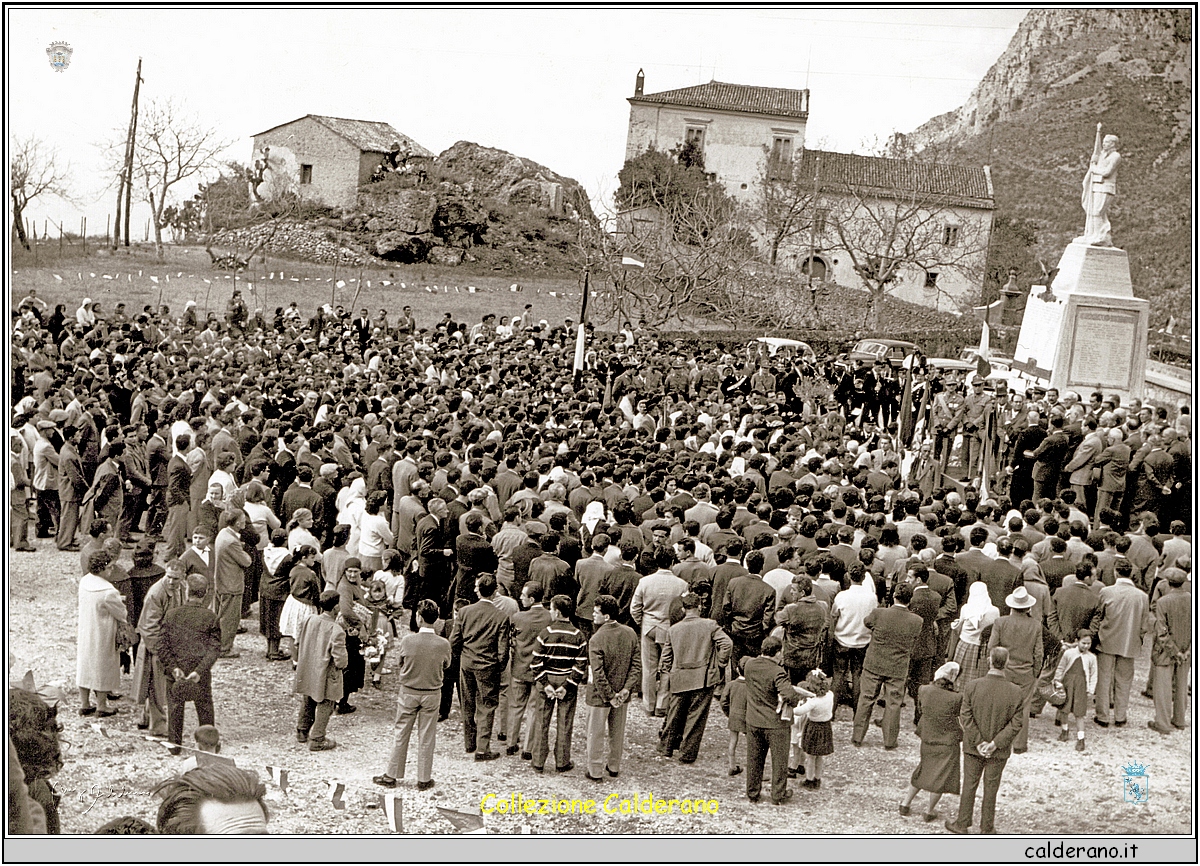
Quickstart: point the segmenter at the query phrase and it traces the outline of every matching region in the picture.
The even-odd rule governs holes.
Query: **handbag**
[[[1067,700],[1064,688],[1060,684],[1050,683],[1039,683],[1038,690],[1039,697],[1052,706],[1059,708],[1065,705]]]

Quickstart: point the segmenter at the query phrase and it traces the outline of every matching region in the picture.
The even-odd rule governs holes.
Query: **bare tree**
[[[69,165],[59,167],[57,153],[52,149],[48,149],[36,136],[15,142],[10,162],[10,180],[12,212],[18,241],[28,250],[30,245],[25,232],[23,214],[28,205],[37,198],[45,196],[54,196],[70,202],[67,186]]]
[[[817,188],[813,178],[799,178],[796,174],[796,167],[790,159],[786,162],[768,158],[758,184],[759,193],[749,212],[757,230],[764,242],[767,264],[774,266],[778,263],[779,250],[794,239],[801,241],[811,233],[817,212]]]
[[[219,137],[215,130],[204,126],[171,100],[152,101],[139,118],[139,131],[135,153],[136,170],[145,199],[150,206],[157,254],[163,256],[162,231],[165,225],[164,214],[168,198],[177,184],[216,167],[218,155],[232,143]]]
[[[987,247],[988,232],[986,222],[962,213],[955,197],[915,190],[880,190],[840,181],[821,198],[830,211],[826,223],[830,248],[846,253],[869,296],[863,323],[869,329],[878,329],[881,300],[896,289],[903,280],[920,279],[923,290],[935,292],[939,297],[949,297],[935,275],[953,271],[974,282],[981,282]]]

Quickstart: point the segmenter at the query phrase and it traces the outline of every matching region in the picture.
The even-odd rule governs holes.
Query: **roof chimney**
[[[635,97],[639,97],[643,95],[644,89],[644,82],[645,78],[643,70],[639,69],[636,77],[635,90]]]

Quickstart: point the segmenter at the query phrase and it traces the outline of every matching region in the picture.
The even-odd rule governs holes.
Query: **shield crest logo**
[[[1148,787],[1149,779],[1147,771],[1148,767],[1137,762],[1132,762],[1123,767],[1123,789],[1125,802],[1136,804],[1144,804],[1148,802],[1149,791]]]
[[[61,72],[69,66],[73,51],[72,47],[67,42],[54,42],[49,45],[46,50],[50,64],[55,70]]]

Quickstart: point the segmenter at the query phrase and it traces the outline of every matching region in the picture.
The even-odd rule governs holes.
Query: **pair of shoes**
[[[793,792],[789,789],[784,791],[784,794],[778,799],[772,798],[773,805],[781,805],[791,800],[793,796]]]
[[[358,707],[354,705],[346,704],[338,704],[336,708],[336,714],[340,715],[351,714],[357,711]]]
[[[939,814],[935,812],[928,812],[923,815],[923,820],[928,823],[931,823],[935,821],[939,818]]]
[[[522,761],[532,761],[532,753],[528,751],[523,751],[520,756]]]
[[[605,770],[607,774],[610,778],[617,778],[619,775],[619,771],[614,771],[606,765]]]
[[[28,544],[23,546],[18,546],[13,549],[18,552],[36,552],[37,548]]]
[[[751,795],[747,795],[749,801],[755,803],[759,802],[761,798],[760,794]]]
[[[1147,727],[1161,734],[1169,734],[1173,733],[1173,730],[1164,727],[1160,727],[1155,720],[1147,721]]]
[[[1118,728],[1125,727],[1127,724],[1127,720],[1119,720],[1114,722],[1114,726]]]
[[[853,740],[852,738],[852,745],[856,747],[863,747],[864,744],[863,741],[857,740]]]
[[[506,742],[507,738],[506,733],[501,733],[496,736],[497,741],[502,742]]]
[[[743,772],[743,768],[739,765],[729,769],[728,775],[732,777],[739,775]]]
[[[899,814],[904,817],[907,817],[911,815],[911,807],[908,805],[900,804],[898,808]]]
[[[813,789],[820,789],[820,779],[806,779],[801,783],[804,788]]]
[[[222,652],[219,657],[225,659],[233,659],[240,658],[240,653],[230,650],[232,651]]]
[[[78,710],[78,714],[81,716],[89,716],[95,714],[97,711],[96,707],[92,706],[87,707],[83,707]]]
[[[1059,742],[1065,742],[1069,741],[1069,734],[1068,730],[1064,728],[1060,732],[1058,739]]]
[[[1021,748],[1013,747],[1011,751],[1015,754],[1023,754],[1028,752],[1028,748]]]
[[[180,756],[182,749],[178,746],[168,746],[167,748],[169,753],[173,756]]]
[[[136,723],[136,728],[139,730],[149,730],[149,722],[140,721]]]
[[[296,738],[299,743],[308,743],[308,736],[307,732],[297,731]]]
[[[945,820],[944,826],[949,832],[960,835],[967,835],[969,829],[949,820]]]
[[[694,764],[697,759],[695,758],[688,759],[681,757],[678,762],[683,765],[687,765]]]
[[[79,552],[81,548],[78,544],[70,544],[60,548],[59,549],[64,552]]]
[[[1108,728],[1111,724],[1107,721],[1105,721],[1095,717],[1093,717],[1093,722],[1100,727],[1104,728]]]
[[[787,777],[793,779],[797,777],[797,770],[790,768],[787,771]]]
[[[309,744],[309,751],[323,751],[335,749],[338,744],[333,739],[326,737],[319,740],[310,740]]]
[[[511,745],[506,748],[505,753],[506,755],[511,756],[517,754],[520,750],[520,745]]]
[[[1076,751],[1081,751],[1079,752],[1085,751],[1085,739],[1077,739],[1076,744]]]
[[[544,767],[539,767],[535,765],[532,768],[536,774],[544,774]]]
[[[589,771],[585,773],[585,778],[591,781],[596,782],[604,782],[604,776],[593,776]]]
[[[372,781],[376,784],[388,788],[395,788],[397,784],[397,779],[386,774],[383,774],[372,777]]]
[[[435,780],[431,779],[423,782],[418,781],[417,786],[417,791],[425,791],[431,789],[435,784]]]
[[[490,752],[476,753],[474,759],[477,762],[484,762],[497,759],[502,756],[498,753]]]
[[[884,748],[885,751],[892,751],[897,749],[899,745],[890,745],[892,746],[885,745]]]
[[[556,771],[560,773],[565,773],[573,770],[575,766],[573,762],[568,762],[567,764],[560,767],[556,767]]]
[[[109,708],[103,710],[97,709],[96,713],[97,717],[104,718],[111,717],[117,715],[120,711],[115,708]]]

